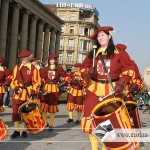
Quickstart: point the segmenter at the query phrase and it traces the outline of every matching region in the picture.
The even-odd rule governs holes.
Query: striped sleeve
[[[36,68],[35,68],[33,72],[32,81],[32,89],[30,90],[37,92],[40,90],[41,83],[41,79],[39,70]]]
[[[16,65],[13,70],[11,77],[11,81],[12,81],[10,85],[12,89],[16,89],[14,88],[20,85],[18,85],[18,80],[16,80],[17,70],[18,70],[18,66]]]

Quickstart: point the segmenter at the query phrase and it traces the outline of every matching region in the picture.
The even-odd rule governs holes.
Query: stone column
[[[43,56],[42,60],[44,61],[47,60],[47,56],[49,55],[49,43],[50,31],[50,27],[51,26],[47,25],[45,27],[44,39],[43,52]]]
[[[35,49],[36,35],[37,22],[38,18],[37,16],[32,16],[31,21],[30,27],[29,40],[29,50],[31,50],[33,54],[34,57],[35,54]]]
[[[52,28],[51,31],[50,43],[49,54],[54,54],[55,52],[55,38],[56,34],[54,33],[56,33],[56,29],[54,28]]]
[[[56,36],[55,49],[55,53],[59,54],[60,42],[60,38],[61,32],[57,31]]]
[[[6,46],[7,32],[8,17],[9,5],[9,0],[1,0],[1,9],[0,24],[0,56],[5,58]]]
[[[18,35],[19,19],[19,10],[22,8],[20,4],[13,4],[12,20],[11,30],[10,45],[9,54],[9,58],[8,67],[11,69],[16,65],[17,57],[18,46],[17,48],[18,41]]]
[[[44,22],[43,21],[39,21],[38,26],[37,37],[36,46],[35,57],[42,58],[42,57],[43,53],[42,55],[43,51],[42,53],[43,45],[43,36]]]
[[[21,51],[25,49],[27,49],[27,45],[28,31],[28,21],[30,12],[27,10],[23,10],[22,19],[21,33],[20,50]]]

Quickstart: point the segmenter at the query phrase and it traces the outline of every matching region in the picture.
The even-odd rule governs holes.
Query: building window
[[[91,19],[89,18],[84,18],[84,21],[89,22],[91,22]]]
[[[63,45],[64,47],[63,43],[63,39],[60,39],[60,49],[63,49]]]
[[[80,54],[79,52],[78,57],[78,63],[82,63],[86,56],[86,54]]]
[[[73,60],[73,54],[70,52],[68,52],[67,55],[67,61],[70,62]]]
[[[62,65],[63,61],[63,55],[61,51],[59,54],[59,63],[61,63]]]
[[[68,47],[69,49],[73,49],[74,45],[74,39],[69,39],[68,42]]]
[[[80,28],[80,35],[84,35],[84,28]]]
[[[89,28],[85,28],[84,31],[84,35],[86,36],[90,36],[89,32]]]
[[[65,14],[60,14],[60,16],[59,17],[63,20],[67,19],[66,18]]]
[[[86,36],[90,36],[90,29],[88,28],[82,28],[81,26],[80,31],[80,35]]]
[[[70,34],[74,34],[74,26],[70,26],[70,31],[69,32]]]
[[[85,40],[80,40],[80,51],[88,51],[89,49],[89,41]]]
[[[61,32],[64,33],[64,26],[61,26]]]
[[[75,20],[76,20],[76,15],[75,14],[71,14],[70,17],[70,21]]]

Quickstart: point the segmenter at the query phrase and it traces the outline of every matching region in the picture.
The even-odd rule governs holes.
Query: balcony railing
[[[72,61],[69,61],[67,60],[66,64],[71,65],[72,65],[76,62]]]
[[[67,46],[67,49],[70,50],[74,50],[75,47],[73,46]]]
[[[58,61],[59,64],[64,64],[65,63],[67,65],[74,65],[76,63],[74,61],[70,61],[66,60],[67,61],[59,60]]]

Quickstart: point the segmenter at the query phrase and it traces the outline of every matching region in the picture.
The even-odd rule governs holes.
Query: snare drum
[[[39,107],[40,105],[40,99],[37,98],[33,100],[31,101],[38,104]]]
[[[125,103],[128,111],[129,113],[130,118],[133,128],[141,128],[142,127],[141,124],[140,118],[139,114],[138,107],[137,103],[134,101],[126,101]]]
[[[20,115],[22,119],[25,124],[26,129],[29,133],[36,134],[44,130],[45,127],[47,123],[46,123],[44,118],[41,112],[40,112],[38,104],[35,102],[26,102],[24,103],[20,106],[18,110]]]
[[[124,137],[123,137],[121,141],[118,140],[120,140],[116,135],[114,140],[113,137],[110,141],[110,142],[102,140],[107,137],[106,134],[107,133],[111,131],[112,135],[114,133],[116,133],[115,129],[119,129],[119,132],[124,133],[126,133],[126,129],[129,130],[131,130],[132,126],[129,116],[129,114],[127,110],[124,102],[119,98],[110,98],[112,99],[107,99],[96,105],[92,111],[92,115],[94,116],[94,121],[97,127],[96,126],[97,131],[99,130],[98,134],[96,135],[96,132],[92,132],[97,136],[101,138],[99,138],[102,143],[102,145],[108,149],[109,150],[115,149],[120,150],[124,150],[131,149],[136,150],[139,146],[139,142],[137,142],[130,138]],[[115,141],[120,141],[118,142],[113,142]]]
[[[2,141],[6,136],[8,132],[8,128],[7,130],[8,127],[7,126],[3,121],[1,117],[0,118],[0,141]]]

